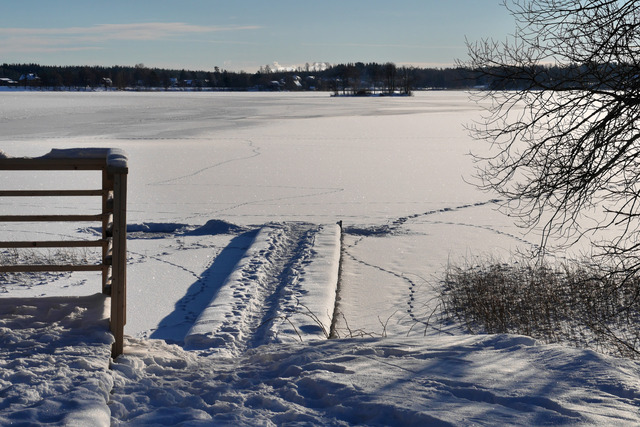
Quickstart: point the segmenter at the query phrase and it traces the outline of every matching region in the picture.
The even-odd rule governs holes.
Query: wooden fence
[[[102,187],[98,189],[68,190],[61,189],[49,190],[0,190],[0,197],[81,197],[86,196],[101,197],[101,212],[97,214],[49,215],[0,215],[0,222],[97,222],[101,224],[102,238],[94,240],[26,241],[0,241],[0,248],[82,248],[93,247],[102,249],[101,264],[38,264],[0,265],[0,272],[87,271],[102,271],[102,292],[111,296],[110,329],[116,339],[112,347],[112,354],[114,358],[123,353],[123,332],[126,321],[126,216],[128,167],[126,154],[122,150],[112,149],[75,149],[53,150],[45,156],[33,158],[10,158],[0,154],[0,170],[25,171],[102,171]]]

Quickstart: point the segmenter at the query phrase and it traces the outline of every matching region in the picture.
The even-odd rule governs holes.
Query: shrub
[[[11,265],[32,264],[36,265],[47,264],[55,265],[58,264],[86,264],[90,255],[89,250],[58,249],[52,250],[10,249],[0,251],[0,265]],[[8,293],[13,288],[22,287],[31,288],[31,287],[48,283],[57,278],[68,276],[71,273],[65,272],[25,272],[23,273],[0,273],[0,293]]]
[[[527,335],[548,343],[565,343],[620,356],[638,358],[640,354],[640,332],[637,328],[640,322],[640,277],[606,273],[607,269],[585,263],[566,263],[553,267],[544,263],[534,263],[521,261],[509,264],[493,262],[472,266],[449,265],[445,273],[443,290],[441,296],[446,318],[460,321],[473,333],[514,333]]]

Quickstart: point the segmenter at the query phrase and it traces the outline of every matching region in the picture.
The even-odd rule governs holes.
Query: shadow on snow
[[[200,278],[191,285],[184,296],[176,302],[174,311],[161,320],[157,329],[149,337],[153,339],[161,339],[171,343],[183,345],[185,336],[196,321],[201,312],[209,305],[246,251],[253,242],[258,230],[252,230],[241,234],[231,240],[228,246],[223,249],[210,267],[201,274]]]

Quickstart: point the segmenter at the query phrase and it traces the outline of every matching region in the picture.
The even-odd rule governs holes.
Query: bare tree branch
[[[490,86],[487,91],[477,92],[474,97],[488,106],[484,118],[468,127],[473,136],[490,144],[493,149],[489,155],[476,156],[479,188],[501,194],[508,202],[504,207],[526,227],[542,227],[541,250],[547,249],[551,238],[564,237],[569,245],[589,235],[600,236],[602,231],[614,232],[613,237],[599,238],[596,246],[606,256],[627,258],[627,262],[618,261],[627,268],[640,266],[640,141],[640,2],[605,0],[511,0],[504,3],[515,19],[516,26],[513,35],[505,41],[484,40],[467,43],[470,58],[459,65],[475,70],[480,81],[486,81]]]

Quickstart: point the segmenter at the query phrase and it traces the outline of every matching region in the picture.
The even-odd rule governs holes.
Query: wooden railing
[[[126,320],[126,217],[128,165],[125,152],[115,149],[80,149],[53,150],[45,156],[33,158],[19,158],[5,157],[0,151],[0,170],[25,171],[57,171],[94,170],[102,172],[102,188],[83,190],[0,190],[0,197],[81,197],[85,196],[102,197],[101,214],[45,215],[0,215],[0,222],[100,222],[102,231],[102,238],[94,240],[28,241],[0,241],[0,248],[86,248],[93,247],[102,249],[101,264],[38,264],[0,265],[0,272],[87,271],[102,271],[102,292],[111,296],[110,329],[116,339],[112,347],[112,354],[114,358],[123,353],[123,333]]]

